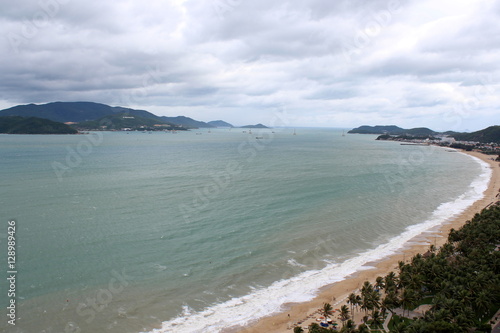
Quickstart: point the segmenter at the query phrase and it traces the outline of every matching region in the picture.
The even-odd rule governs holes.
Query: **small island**
[[[242,127],[240,128],[252,128],[262,129],[266,129],[270,128],[260,123],[259,124],[253,125],[240,126]]]

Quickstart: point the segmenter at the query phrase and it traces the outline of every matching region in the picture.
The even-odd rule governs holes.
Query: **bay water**
[[[450,219],[481,197],[489,178],[490,170],[485,163],[459,152],[432,146],[407,146],[394,142],[376,141],[373,135],[342,135],[343,129],[239,129],[234,128],[176,132],[94,132],[84,135],[0,135],[0,243],[0,262],[3,275],[7,278],[7,222],[14,219],[16,225],[16,326],[8,324],[9,284],[5,277],[0,281],[2,314],[0,332],[218,332],[226,328],[245,324],[280,310],[284,303],[310,300],[322,286],[339,280],[396,251],[413,237]]]

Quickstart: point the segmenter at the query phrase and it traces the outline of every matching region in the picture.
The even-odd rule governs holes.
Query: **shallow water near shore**
[[[345,135],[339,129],[297,129],[297,136],[289,129],[263,130],[249,134],[240,129],[217,129],[176,133],[101,133],[90,136],[0,136],[2,225],[6,228],[7,219],[16,219],[18,243],[18,320],[15,332],[149,332],[156,328],[161,332],[217,332],[234,325],[242,325],[278,310],[283,303],[307,301],[323,286],[339,280],[360,269],[367,263],[386,256],[416,235],[451,218],[480,197],[487,184],[489,168],[467,155],[431,146],[402,146],[395,142],[375,141],[375,136]],[[0,330],[14,331],[4,322],[0,322]],[[3,280],[0,285],[4,291],[7,284]]]

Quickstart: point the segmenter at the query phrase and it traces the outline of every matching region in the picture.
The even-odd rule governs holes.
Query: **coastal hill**
[[[97,120],[107,116],[125,113],[134,116],[152,119],[158,122],[165,122],[189,128],[206,127],[210,128],[215,126],[210,124],[192,119],[188,117],[181,116],[177,117],[160,117],[145,110],[138,110],[122,107],[113,107],[105,104],[90,102],[54,102],[40,105],[34,104],[20,105],[5,109],[0,111],[0,116],[11,116],[34,117],[42,118],[64,123],[69,122],[77,123]]]
[[[454,138],[459,141],[470,141],[484,143],[496,143],[500,144],[500,126],[490,126],[488,128],[474,132],[470,133],[466,133],[448,132],[444,133]]]
[[[122,130],[124,129],[131,130],[187,130],[187,128],[179,125],[163,121],[164,120],[153,119],[130,114],[128,113],[120,113],[105,116],[95,120],[82,122],[72,125],[74,127],[80,130]]]
[[[258,123],[260,124],[252,125],[241,126],[241,128],[256,128],[265,129],[270,128],[266,126],[260,123]]]
[[[79,131],[63,123],[51,121],[51,120],[33,117],[7,116],[3,117],[0,117],[0,133],[13,134],[75,134]]]
[[[159,118],[166,122],[172,123],[178,125],[188,128],[213,128],[214,126],[208,123],[200,121],[198,121],[188,117],[182,116],[172,117],[162,116]]]
[[[208,124],[213,126],[216,127],[222,127],[231,128],[235,127],[231,124],[221,120],[217,120],[213,121],[209,121]]]
[[[379,125],[375,126],[367,126],[365,125],[348,131],[348,133],[355,134],[376,134],[399,135],[425,136],[433,135],[437,134],[437,133],[427,128],[422,128],[404,129],[400,127],[394,125],[382,126]]]
[[[361,126],[351,130],[347,133],[356,134],[370,134],[383,135],[379,138],[382,140],[390,139],[395,136],[404,137],[433,137],[440,135],[451,137],[458,141],[466,141],[482,143],[493,143],[500,144],[500,126],[491,126],[485,129],[470,133],[463,133],[450,131],[442,133],[436,132],[427,128],[422,128],[404,129],[397,126],[392,125],[388,126]]]
[[[36,117],[43,118],[59,122],[80,122],[98,119],[104,116],[119,113],[126,112],[125,108],[114,108],[104,104],[88,102],[56,102],[40,105],[32,104],[16,106],[6,109],[0,111],[0,115],[5,116],[13,116]],[[129,113],[139,115],[131,110],[131,108]],[[140,116],[145,116],[142,113]]]

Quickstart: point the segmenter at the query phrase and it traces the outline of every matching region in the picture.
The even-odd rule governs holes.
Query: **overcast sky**
[[[0,14],[0,30],[3,36],[0,42],[0,109],[20,104],[60,101],[91,101],[148,110],[158,115],[176,116],[183,115],[205,121],[222,119],[237,125],[256,123],[272,124],[279,113],[283,124],[295,126],[355,127],[361,125],[398,125],[406,128],[423,126],[438,130],[477,130],[492,125],[500,125],[500,16],[500,2],[492,0],[317,0],[272,1],[266,0],[120,0],[116,1],[88,0],[22,0],[3,5]]]

